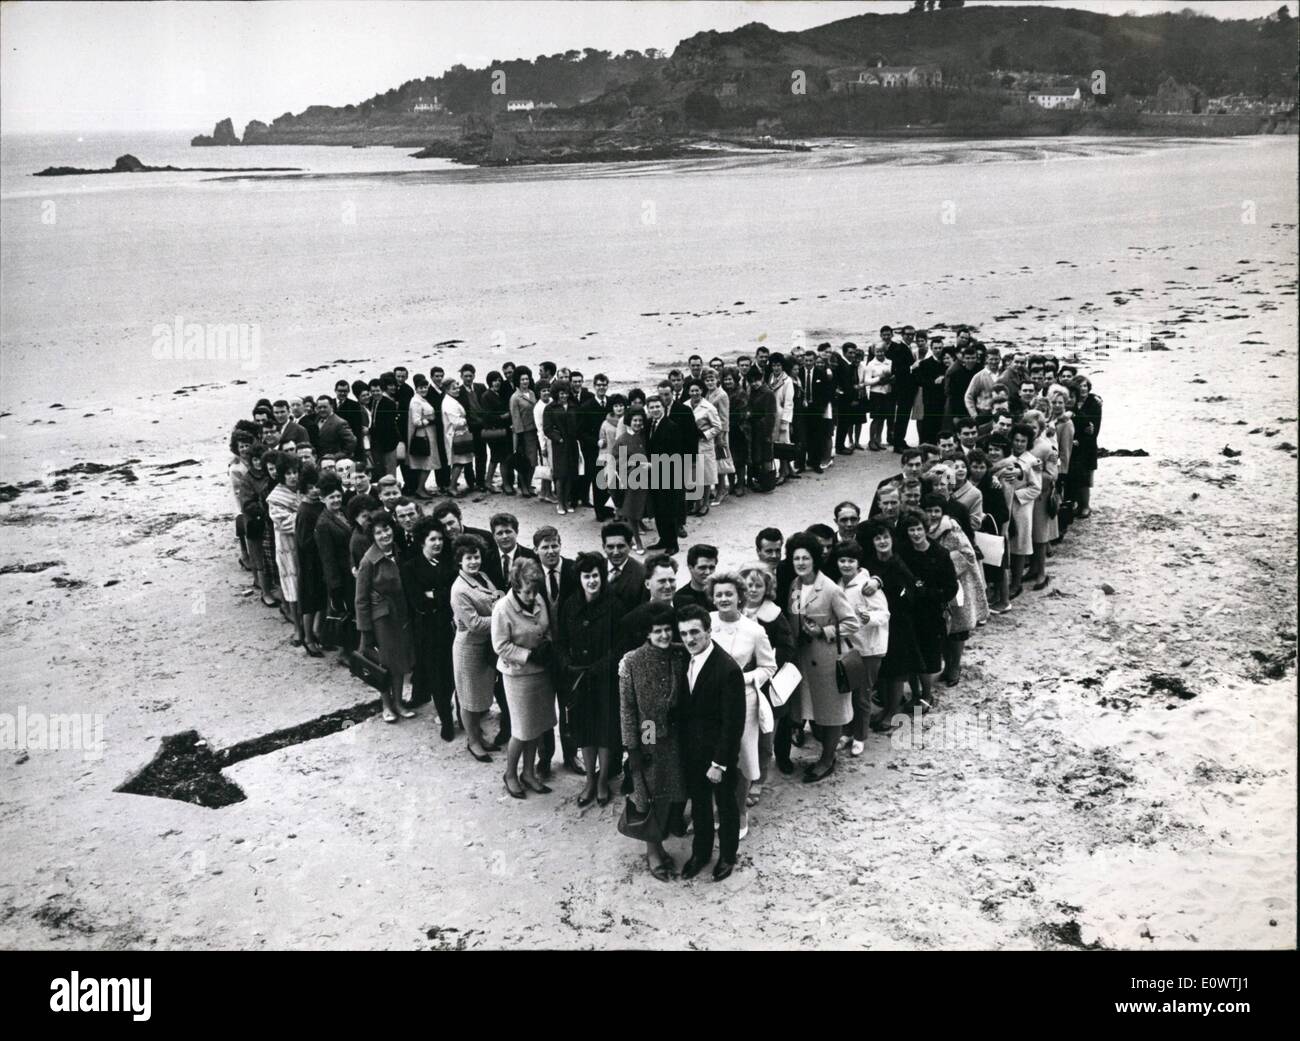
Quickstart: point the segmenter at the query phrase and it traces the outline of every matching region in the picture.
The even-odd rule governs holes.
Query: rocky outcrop
[[[191,141],[191,146],[199,147],[222,146],[236,146],[242,144],[239,138],[235,133],[232,119],[227,118],[216,123],[212,135],[196,135]]]
[[[44,177],[101,174],[164,172],[239,173],[254,172],[300,172],[301,168],[281,167],[250,167],[202,168],[167,166],[149,166],[131,154],[126,154],[117,158],[112,168],[97,168],[49,167],[32,175]]]

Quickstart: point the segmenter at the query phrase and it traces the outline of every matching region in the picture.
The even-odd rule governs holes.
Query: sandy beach
[[[0,750],[0,945],[45,948],[1280,948],[1296,946],[1297,159],[1294,138],[1225,141],[1062,143],[963,163],[963,143],[889,144],[890,161],[845,151],[506,175],[341,173],[316,179],[161,180],[102,192],[71,184],[48,196],[25,182],[0,198],[0,486],[0,651],[6,672],[0,713],[83,713],[102,724],[103,749]],[[1148,453],[1101,460],[1090,519],[1076,523],[1053,559],[1051,591],[1026,594],[972,638],[963,679],[911,748],[878,735],[828,782],[811,788],[778,776],[753,812],[736,873],[724,883],[660,884],[646,874],[640,847],[616,833],[617,806],[576,808],[580,779],[561,775],[553,795],[517,803],[503,793],[499,771],[440,741],[432,711],[396,728],[372,720],[229,768],[247,799],[221,810],[113,792],[169,735],[194,728],[216,749],[370,699],[333,661],[304,659],[235,562],[225,439],[260,395],[312,391],[388,366],[554,360],[641,385],[692,353],[730,357],[764,343],[870,342],[881,323],[975,323],[984,339],[1075,354],[1106,403],[1101,446]],[[771,495],[732,500],[689,529],[733,564],[750,559],[756,529],[828,521],[838,500],[867,501],[897,457],[857,454]],[[163,361],[151,354],[151,329],[176,320],[259,325],[258,361]],[[462,504],[472,525],[505,505],[519,513],[524,534],[557,520],[569,555],[596,542],[594,522],[514,499],[480,496]],[[940,746],[945,717],[970,723],[981,739]],[[295,149],[266,149],[258,165],[291,165]]]

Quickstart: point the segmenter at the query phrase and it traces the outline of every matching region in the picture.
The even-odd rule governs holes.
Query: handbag
[[[772,445],[774,458],[781,461],[794,461],[797,457],[801,447],[789,442],[776,442]]]
[[[644,813],[636,808],[634,801],[630,797],[625,800],[625,804],[617,824],[618,831],[629,838],[649,842],[661,842],[666,836],[655,815],[653,804],[649,805]]]
[[[356,648],[357,636],[353,616],[346,606],[337,609],[331,604],[326,613],[322,627],[322,633],[325,643],[351,651]]]
[[[452,450],[453,454],[468,454],[473,452],[474,447],[473,438],[466,434],[465,436],[455,437],[452,442]]]
[[[508,431],[504,428],[484,428],[481,434],[482,438],[485,442],[494,442],[504,440]]]
[[[539,480],[548,481],[552,479],[552,474],[551,465],[542,463],[534,469],[533,476]]]
[[[867,687],[868,675],[865,663],[859,651],[851,647],[846,653],[843,648],[840,633],[840,623],[836,623],[837,656],[836,667],[837,688],[842,693],[849,693],[863,690]]]
[[[350,672],[356,677],[380,692],[388,691],[391,687],[391,677],[388,669],[381,664],[368,657],[360,651],[351,651],[348,655],[348,664]]]
[[[403,442],[399,441],[396,446],[395,453],[395,457],[398,462],[404,462],[407,458],[407,447]]]
[[[415,456],[424,457],[430,456],[432,453],[431,443],[428,437],[425,433],[421,432],[412,437],[410,443],[410,453]]]

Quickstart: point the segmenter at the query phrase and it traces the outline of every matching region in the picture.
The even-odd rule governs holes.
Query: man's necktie
[[[559,591],[557,575],[555,570],[549,570],[549,589],[550,599],[552,603],[558,600],[558,595]]]

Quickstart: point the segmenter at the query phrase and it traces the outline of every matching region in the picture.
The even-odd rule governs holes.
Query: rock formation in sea
[[[212,135],[198,135],[191,139],[191,146],[236,146],[241,144],[240,138],[235,134],[232,118],[226,118],[216,123]]]

